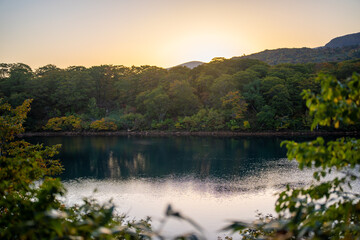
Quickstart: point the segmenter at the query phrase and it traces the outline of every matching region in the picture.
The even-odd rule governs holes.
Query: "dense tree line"
[[[355,60],[337,63],[283,64],[272,66],[255,59],[234,59],[214,58],[211,62],[194,68],[178,67],[167,69],[151,66],[130,67],[107,65],[90,67],[74,66],[63,69],[48,64],[35,70],[24,64],[0,64],[0,97],[14,106],[18,106],[26,99],[33,99],[32,108],[27,123],[27,128],[31,130],[123,130],[146,130],[150,129],[203,131],[226,130],[275,130],[286,129],[297,130],[308,129],[312,119],[308,115],[305,104],[300,95],[303,89],[309,89],[314,92],[319,92],[320,84],[314,80],[319,72],[329,73],[341,80],[351,76],[353,72],[360,72],[360,60]]]

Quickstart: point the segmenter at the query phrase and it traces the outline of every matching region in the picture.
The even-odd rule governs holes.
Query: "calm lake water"
[[[257,210],[263,213],[274,213],[275,193],[280,192],[288,183],[292,186],[303,186],[311,183],[312,177],[312,171],[298,171],[296,162],[291,162],[286,159],[286,148],[280,148],[280,142],[290,137],[244,137],[240,138],[200,137],[97,137],[52,137],[32,138],[26,139],[33,143],[45,143],[45,145],[62,144],[60,158],[65,168],[65,172],[60,176],[68,191],[65,200],[66,204],[80,203],[82,198],[92,196],[102,202],[112,199],[119,213],[126,213],[130,219],[139,219],[148,216],[152,218],[153,227],[157,228],[168,204],[172,205],[174,209],[193,219],[204,228],[204,235],[209,239],[214,239],[225,234],[217,231],[227,224],[229,220],[242,220],[249,221],[254,220]],[[171,219],[167,222],[164,231],[165,236],[173,236],[182,233],[196,230],[186,223]],[[296,138],[297,141],[310,140],[305,138]]]

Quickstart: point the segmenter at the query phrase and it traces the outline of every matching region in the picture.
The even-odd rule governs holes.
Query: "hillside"
[[[315,48],[283,48],[271,50],[267,50],[257,53],[251,54],[246,56],[238,57],[234,57],[234,59],[243,58],[255,59],[263,61],[271,65],[275,65],[283,63],[306,63],[311,62],[315,63],[328,62],[338,62],[342,61],[355,59],[360,58],[360,33],[357,33],[335,38],[323,47]]]
[[[283,63],[294,63],[292,64],[301,63],[307,63],[311,62],[315,63],[328,62],[338,62],[347,60],[351,60],[355,59],[360,58],[360,45],[355,46],[349,46],[338,48],[331,48],[325,47],[313,49],[309,48],[284,48],[272,50],[267,50],[257,53],[241,57],[234,57],[234,59],[243,58],[255,59],[263,61],[271,65],[275,65]]]
[[[332,39],[330,42],[325,45],[325,47],[329,47],[332,48],[348,46],[360,45],[360,33],[353,33],[355,34],[350,34]]]
[[[175,67],[187,67],[191,69],[192,69],[200,65],[204,64],[204,62],[198,61],[191,61],[189,62],[188,62],[174,66]]]

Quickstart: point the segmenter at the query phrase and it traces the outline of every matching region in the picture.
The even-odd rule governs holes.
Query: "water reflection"
[[[256,210],[266,213],[273,213],[275,198],[274,193],[283,189],[286,184],[293,186],[300,186],[311,183],[312,171],[299,171],[295,162],[289,162],[285,157],[287,150],[279,146],[283,138],[258,137],[236,138],[189,137],[96,137],[60,137],[30,138],[26,140],[34,143],[43,142],[47,145],[62,144],[60,158],[66,170],[61,177],[68,191],[65,202],[71,204],[80,202],[83,197],[93,196],[100,201],[106,201],[112,198],[119,212],[126,213],[130,216],[140,218],[152,216],[156,226],[167,204],[171,203],[177,208],[200,223],[207,231],[207,239],[216,239],[219,234],[217,230],[223,226],[226,220],[238,219],[245,220],[253,219]],[[171,234],[185,232],[184,224],[167,227]],[[92,193],[96,187],[98,192]]]
[[[226,180],[214,177],[200,178],[196,175],[189,174],[182,176],[167,175],[160,178],[155,177],[118,179],[86,179],[68,180],[64,182],[68,192],[65,203],[71,205],[75,203],[80,203],[83,197],[92,196],[103,202],[112,199],[119,213],[127,213],[130,217],[143,218],[150,215],[153,220],[152,224],[155,228],[159,226],[166,206],[170,203],[183,213],[195,220],[204,228],[207,239],[216,239],[218,235],[224,237],[225,233],[219,233],[218,230],[226,224],[226,220],[237,220],[252,221],[257,210],[264,213],[274,213],[275,193],[283,188],[282,184],[289,184],[295,187],[302,181],[311,179],[312,171],[299,172],[294,164],[289,163],[286,159],[279,159],[278,168],[274,167],[262,168],[262,172],[254,175],[234,176]],[[170,239],[175,235],[194,230],[182,222],[175,222],[167,226],[165,235]],[[97,193],[93,193],[94,189],[98,189]]]
[[[61,178],[65,180],[74,179],[80,177],[87,177],[99,179],[123,179],[143,177],[162,177],[170,175],[182,176],[191,174],[201,178],[216,178],[227,179],[236,177],[245,177],[274,166],[268,163],[285,157],[285,149],[279,147],[282,138],[240,138],[186,137],[157,137],[152,138],[132,137],[100,137],[61,137],[31,138],[31,142],[44,142],[48,145],[60,143],[62,147],[60,157],[66,170]]]

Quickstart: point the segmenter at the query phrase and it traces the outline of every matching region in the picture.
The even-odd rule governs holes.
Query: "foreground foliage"
[[[24,131],[23,124],[30,108],[31,100],[27,100],[21,105],[14,109],[8,104],[0,100],[0,228],[0,239],[107,239],[116,237],[130,239],[139,239],[143,236],[141,232],[145,232],[150,226],[145,220],[140,223],[124,223],[124,217],[114,216],[114,206],[110,203],[102,205],[91,199],[85,199],[83,205],[70,207],[65,206],[57,199],[65,194],[65,190],[59,180],[50,177],[51,175],[58,174],[63,170],[59,160],[53,159],[60,146],[43,147],[42,145],[33,145],[23,140],[16,141],[15,136]]]
[[[315,181],[311,186],[295,189],[289,187],[279,195],[276,205],[277,218],[268,219],[252,224],[248,224],[240,222],[235,222],[227,228],[244,234],[244,239],[249,239],[267,237],[281,239],[360,239],[360,194],[358,189],[352,190],[353,184],[359,182],[360,174],[360,139],[344,138],[326,142],[321,136],[313,141],[301,143],[290,141],[283,142],[288,151],[287,155],[289,159],[297,159],[300,169],[309,168],[315,169],[313,176]],[[312,125],[313,130],[317,125],[339,127],[339,125],[347,125],[360,124],[360,76],[355,73],[352,77],[341,83],[333,77],[327,76],[320,76],[317,80],[321,82],[321,94],[315,94],[305,90],[303,95],[310,113],[314,118]]]

